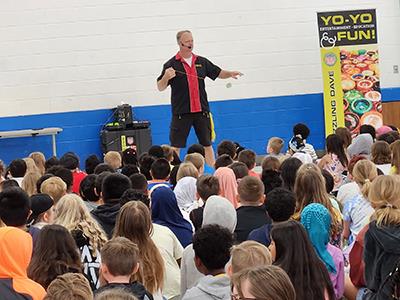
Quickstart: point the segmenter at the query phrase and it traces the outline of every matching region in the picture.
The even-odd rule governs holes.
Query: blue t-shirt
[[[151,191],[153,188],[154,187],[158,185],[162,186],[166,186],[172,189],[173,187],[173,185],[169,183],[171,182],[165,181],[163,182],[152,182],[148,183],[148,191]]]
[[[207,164],[205,164],[204,167],[204,174],[206,174],[213,175],[215,171],[213,167],[212,167]]]
[[[270,244],[271,243],[270,238],[270,231],[272,227],[272,224],[266,224],[256,229],[252,230],[248,236],[247,240],[253,240],[262,244],[268,247]]]

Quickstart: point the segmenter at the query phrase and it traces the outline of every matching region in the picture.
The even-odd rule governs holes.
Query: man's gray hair
[[[191,33],[191,31],[187,30],[183,30],[178,32],[177,32],[176,36],[177,42],[179,42],[181,38],[181,36],[185,33]]]

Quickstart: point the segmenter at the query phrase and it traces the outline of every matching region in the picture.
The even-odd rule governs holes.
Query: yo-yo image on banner
[[[318,13],[318,19],[324,87],[324,102],[325,112],[326,134],[333,133],[335,129],[343,124],[355,135],[359,133],[360,126],[368,123],[377,129],[383,125],[381,95],[380,86],[379,55],[377,41],[376,14],[374,9],[364,10],[341,11]],[[343,110],[340,106],[340,97],[343,104]]]

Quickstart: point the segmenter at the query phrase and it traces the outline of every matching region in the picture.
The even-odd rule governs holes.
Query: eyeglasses
[[[231,294],[231,300],[258,300],[255,298],[243,298],[239,296],[241,295],[235,294]]]

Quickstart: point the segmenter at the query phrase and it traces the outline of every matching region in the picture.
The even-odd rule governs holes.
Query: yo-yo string
[[[175,72],[189,76],[198,78],[199,79],[205,80],[204,79],[206,78],[198,76],[197,75],[189,74],[185,72],[177,70],[175,70]]]

